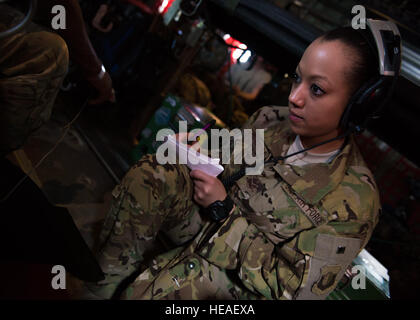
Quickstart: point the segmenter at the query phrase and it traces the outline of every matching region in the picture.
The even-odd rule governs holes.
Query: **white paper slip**
[[[179,142],[172,136],[168,136],[167,142],[168,142],[170,147],[172,147],[172,151],[176,150],[178,158],[180,161],[180,163],[184,163],[192,170],[199,170],[211,176],[215,177],[225,170],[220,164],[220,159],[214,158],[210,158],[205,155],[190,149],[185,143]]]

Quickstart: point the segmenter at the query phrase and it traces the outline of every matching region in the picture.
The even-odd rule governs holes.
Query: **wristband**
[[[228,195],[223,201],[216,201],[211,204],[206,208],[204,209],[206,214],[214,221],[218,222],[223,220],[227,217],[228,217],[234,207],[234,204],[232,200]]]

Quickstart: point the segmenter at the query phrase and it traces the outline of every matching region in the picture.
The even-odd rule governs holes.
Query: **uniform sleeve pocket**
[[[356,257],[362,246],[362,240],[358,239],[325,234],[318,234],[314,254],[310,259],[310,265],[307,278],[304,284],[297,294],[296,299],[304,299],[308,300],[325,299],[334,289],[344,274],[347,267]]]

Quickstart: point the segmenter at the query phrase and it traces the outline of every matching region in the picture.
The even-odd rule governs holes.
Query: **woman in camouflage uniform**
[[[145,156],[128,172],[123,181],[113,192],[114,200],[101,234],[102,248],[99,255],[99,261],[106,275],[106,280],[88,286],[96,295],[106,298],[119,295],[125,299],[324,299],[336,286],[346,268],[367,243],[379,218],[380,202],[378,191],[371,173],[364,162],[352,135],[338,139],[295,156],[266,164],[261,175],[243,176],[227,191],[219,179],[211,177],[199,171],[189,171],[185,165],[159,165],[154,155]],[[264,161],[294,152],[338,136],[342,133],[340,120],[351,95],[376,72],[376,61],[365,40],[352,29],[344,28],[320,37],[307,48],[296,70],[288,107],[265,107],[257,111],[243,128],[264,129]],[[228,216],[219,222],[211,222],[208,216],[199,213],[199,209],[207,207],[216,201],[223,201],[228,195],[233,201],[234,205]],[[157,232],[163,232],[174,244],[174,249],[148,259],[155,245]],[[226,178],[238,170],[239,165],[226,165],[221,178]]]

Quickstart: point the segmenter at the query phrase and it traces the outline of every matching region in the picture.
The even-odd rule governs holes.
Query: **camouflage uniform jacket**
[[[124,293],[123,297],[130,299],[204,299],[208,298],[225,299],[324,299],[335,287],[343,275],[346,268],[367,243],[379,218],[380,202],[378,191],[371,173],[364,162],[352,136],[331,163],[311,164],[300,167],[286,164],[282,161],[265,166],[262,175],[244,176],[228,191],[236,205],[235,211],[220,225],[206,225],[196,237],[186,246],[173,250],[154,259],[153,264],[140,275]],[[245,128],[264,128],[264,159],[285,155],[295,136],[287,120],[288,109],[283,107],[264,107],[256,112],[249,120]],[[235,165],[227,165],[223,176],[231,174],[237,169]]]

